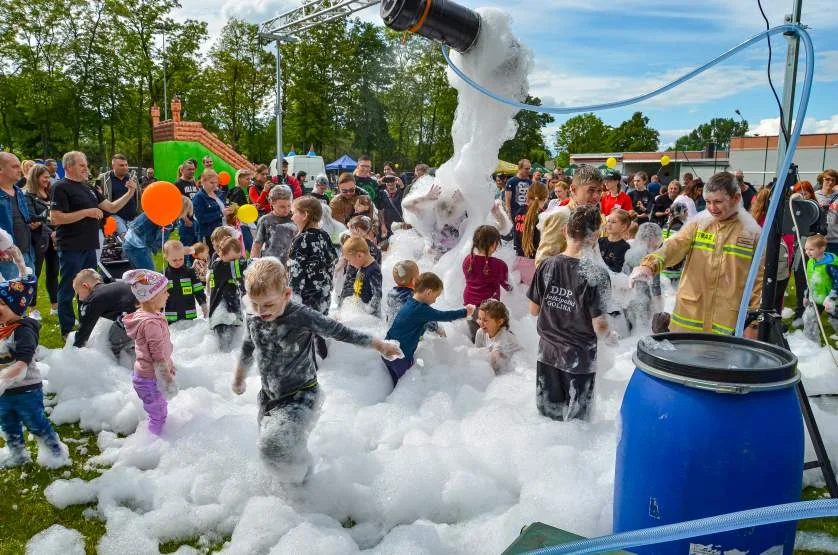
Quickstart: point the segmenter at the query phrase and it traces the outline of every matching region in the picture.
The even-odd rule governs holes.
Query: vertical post
[[[799,48],[799,38],[797,34],[786,34],[787,41],[788,41],[782,104],[783,113],[781,116],[787,132],[791,132],[793,121],[793,107],[796,91],[796,79],[798,66]],[[775,173],[777,183],[781,183],[786,177],[778,175],[779,170],[785,156],[788,142],[781,131],[778,135],[778,146],[777,173]],[[786,16],[785,23],[797,24],[801,21],[802,0],[793,0],[793,9],[792,14]]]
[[[788,199],[789,190],[793,184],[789,182],[789,175],[779,175],[787,149],[787,140],[781,131],[778,135],[778,153],[775,187],[781,187],[783,192],[769,236],[766,252],[763,289],[760,310],[761,316],[759,330],[759,339],[766,340],[771,336],[774,318],[769,316],[775,312],[776,279],[784,216]],[[793,106],[795,91],[799,44],[799,37],[795,34],[786,35],[788,43],[781,118],[786,130],[790,132],[793,119]],[[786,16],[786,23],[800,23],[802,0],[793,0],[793,13]]]
[[[276,46],[276,102],[275,106],[276,128],[276,141],[277,163],[277,169],[278,175],[282,170],[282,92],[281,69],[281,41],[277,38],[275,42]]]
[[[163,91],[164,97],[163,101],[164,111],[164,120],[168,120],[168,108],[167,85],[167,63],[166,46],[165,27],[162,27],[163,47]]]

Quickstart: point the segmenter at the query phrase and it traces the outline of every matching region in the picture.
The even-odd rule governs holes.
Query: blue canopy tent
[[[347,155],[345,153],[343,156],[331,163],[325,166],[326,171],[353,171],[357,166],[357,162]]]

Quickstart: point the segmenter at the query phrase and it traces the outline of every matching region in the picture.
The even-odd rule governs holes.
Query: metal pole
[[[279,175],[282,170],[282,105],[281,57],[281,43],[278,38],[275,42],[276,46],[276,102],[275,106],[276,128],[277,171]]]
[[[793,121],[793,106],[796,90],[796,79],[798,66],[799,44],[799,37],[795,34],[786,35],[788,42],[783,92],[782,111],[781,117],[787,131],[791,132]],[[782,183],[785,177],[777,175],[786,153],[787,147],[787,138],[779,131],[778,136],[778,148],[777,171],[775,175],[778,183]],[[792,14],[786,16],[785,23],[800,23],[802,8],[802,0],[794,0]]]
[[[163,93],[164,97],[163,101],[164,109],[164,120],[168,120],[168,108],[167,85],[167,63],[165,35],[165,27],[162,28],[163,44]]]

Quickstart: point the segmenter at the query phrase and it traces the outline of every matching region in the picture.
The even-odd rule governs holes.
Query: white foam
[[[85,547],[84,538],[81,533],[74,529],[68,529],[63,526],[56,524],[40,532],[31,538],[26,547],[26,555],[85,555]]]

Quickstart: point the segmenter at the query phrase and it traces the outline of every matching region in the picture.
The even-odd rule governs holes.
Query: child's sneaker
[[[58,314],[58,312],[57,308],[51,308],[50,311],[50,315],[53,316],[54,316]]]
[[[0,467],[6,468],[19,467],[32,461],[28,451],[23,444],[17,445],[13,445],[7,444],[6,451],[6,457],[0,460]]]
[[[38,438],[38,451],[37,462],[40,466],[53,469],[70,465],[69,450],[59,439],[57,435],[53,434],[50,438]]]
[[[38,309],[34,309],[30,311],[29,316],[31,318],[35,320],[40,321],[42,320],[42,316],[39,310]]]

